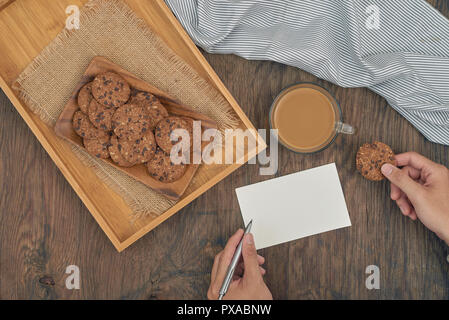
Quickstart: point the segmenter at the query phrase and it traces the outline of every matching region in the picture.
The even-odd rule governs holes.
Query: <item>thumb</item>
[[[242,253],[244,265],[244,271],[243,280],[244,282],[249,281],[247,282],[252,283],[255,281],[260,280],[262,276],[260,273],[258,259],[253,236],[250,232],[244,236],[243,240],[243,244]]]
[[[381,169],[382,174],[391,182],[403,191],[409,198],[413,198],[415,196],[420,192],[422,188],[420,184],[413,180],[407,173],[392,165],[387,163],[382,166]]]

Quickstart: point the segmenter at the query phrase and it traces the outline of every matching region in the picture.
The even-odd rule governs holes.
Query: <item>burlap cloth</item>
[[[15,87],[23,101],[49,125],[54,126],[55,123],[92,58],[98,55],[104,56],[144,80],[165,91],[185,104],[215,120],[221,130],[237,126],[237,119],[231,107],[218,91],[203,79],[186,63],[172,52],[126,4],[117,0],[91,0],[81,9],[79,29],[69,30],[64,29],[18,77]],[[77,146],[73,146],[73,151],[84,163],[92,168],[99,177],[116,192],[121,195],[131,208],[135,218],[148,214],[159,215],[175,204],[146,186],[102,161],[96,159]],[[197,176],[203,172],[200,167]]]

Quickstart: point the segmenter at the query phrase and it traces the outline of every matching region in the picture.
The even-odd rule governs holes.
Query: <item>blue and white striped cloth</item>
[[[367,87],[386,98],[389,104],[415,126],[425,137],[434,142],[449,145],[449,21],[424,0],[165,0],[196,44],[211,53],[234,54],[253,60],[271,60],[300,68],[316,76],[344,87]]]

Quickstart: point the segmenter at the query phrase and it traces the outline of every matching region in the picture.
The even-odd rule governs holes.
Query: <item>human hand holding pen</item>
[[[398,166],[403,168],[398,168],[388,164],[382,166],[382,172],[391,182],[391,197],[397,204],[403,214],[410,217],[413,220],[419,219],[425,226],[435,233],[449,245],[449,170],[445,167],[430,160],[421,155],[414,152],[408,152],[394,156]]]
[[[257,254],[252,234],[249,233],[244,236],[243,240],[242,261],[238,264],[232,281],[224,298],[226,300],[254,300],[261,299],[268,300],[272,299],[272,295],[264,282],[263,277],[265,270],[261,267],[265,259]],[[224,280],[230,263],[237,247],[244,234],[243,230],[239,229],[229,240],[223,251],[217,254],[215,258],[211,274],[211,283],[207,295],[210,300],[218,299],[220,289]]]

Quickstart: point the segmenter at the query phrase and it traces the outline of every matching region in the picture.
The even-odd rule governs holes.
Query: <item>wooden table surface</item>
[[[272,178],[258,175],[258,165],[245,165],[122,253],[117,252],[3,93],[0,91],[0,299],[202,299],[206,297],[213,257],[222,249],[228,237],[243,224],[234,188]],[[363,88],[346,89],[338,87],[297,69],[271,62],[248,61],[232,55],[212,55],[204,53],[207,59],[257,128],[268,128],[268,113],[271,102],[282,88],[299,81],[312,81],[330,89],[340,102],[345,120],[359,128],[357,136],[340,136],[330,148],[315,155],[297,155],[281,147],[279,151],[279,176],[336,161],[352,223],[351,227],[314,236],[261,250],[260,254],[266,257],[266,281],[275,299],[449,299],[449,248],[422,224],[403,217],[396,206],[389,198],[389,186],[387,182],[374,183],[363,179],[356,171],[354,160],[358,146],[369,141],[380,140],[390,145],[397,153],[412,150],[419,152],[435,161],[449,166],[449,148],[429,142],[404,119],[388,106],[383,98]],[[65,287],[66,269],[71,264],[80,268],[81,289],[71,291]],[[380,290],[367,290],[365,268],[376,264],[380,270]],[[448,0],[435,0],[430,2],[448,18],[449,14]]]

